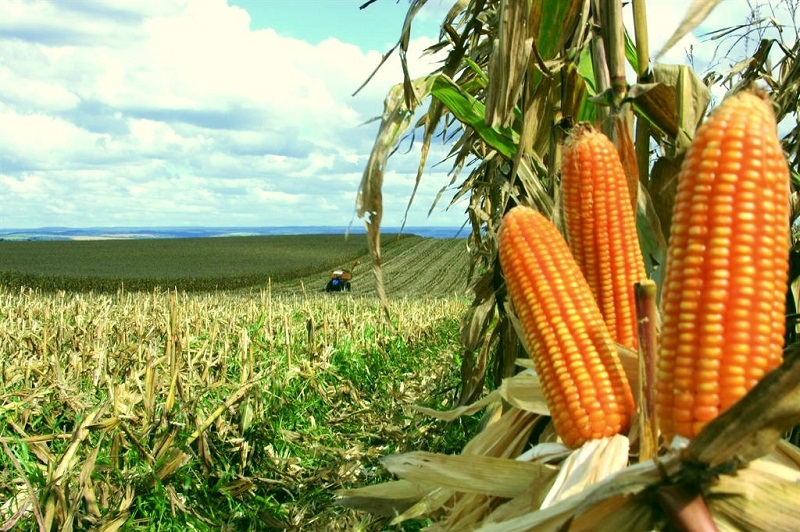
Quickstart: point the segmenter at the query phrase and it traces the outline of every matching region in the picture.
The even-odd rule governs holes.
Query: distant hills
[[[197,238],[243,236],[307,235],[312,234],[346,234],[349,228],[343,226],[285,226],[281,227],[136,227],[77,228],[49,227],[31,229],[0,229],[0,240],[21,241],[88,240],[120,240],[170,238]],[[450,227],[404,227],[401,233],[431,238],[466,238],[469,230]],[[349,229],[349,234],[364,234],[366,229],[360,224]],[[384,227],[382,233],[395,234],[401,232],[400,227]]]

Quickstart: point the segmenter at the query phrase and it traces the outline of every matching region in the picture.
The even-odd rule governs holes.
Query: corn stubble
[[[169,292],[98,294],[47,293],[0,288],[0,520],[0,526],[22,530],[115,529],[148,530],[158,526],[204,525],[210,529],[251,525],[268,529],[300,528],[351,529],[364,518],[329,507],[325,489],[362,482],[376,474],[369,464],[380,452],[373,443],[402,446],[402,441],[438,441],[441,435],[428,425],[409,421],[411,405],[429,397],[442,383],[435,369],[405,383],[390,372],[409,371],[399,362],[385,359],[415,345],[432,356],[446,369],[438,337],[440,320],[462,313],[466,302],[457,298],[393,300],[393,327],[384,322],[375,298],[274,296],[268,292],[195,294]],[[379,393],[368,393],[369,384],[388,381],[393,383]],[[153,506],[164,505],[161,517]]]

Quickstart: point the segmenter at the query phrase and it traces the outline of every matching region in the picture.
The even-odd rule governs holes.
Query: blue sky
[[[280,34],[305,41],[315,45],[329,38],[335,38],[356,44],[364,53],[373,50],[387,50],[396,43],[409,5],[408,0],[378,0],[364,9],[358,9],[367,0],[229,0],[229,4],[246,9],[250,15],[250,29],[274,28]],[[413,28],[414,33],[434,37],[438,34],[439,20],[451,3],[438,0],[431,0],[430,5],[415,18]]]
[[[395,56],[363,91],[353,96],[400,34],[408,0],[379,0],[361,12],[360,0],[0,0],[0,228],[151,226],[218,226],[347,225],[353,222],[357,188],[372,145],[385,94],[402,76]],[[446,164],[435,166],[446,154],[446,146],[434,146],[418,197],[407,221],[410,226],[459,226],[466,220],[463,204],[444,210],[452,194],[445,190],[441,204],[428,216],[432,199],[449,181]],[[384,191],[384,226],[400,225],[416,174],[417,151],[408,154],[399,153],[388,162]],[[433,43],[443,16],[456,0],[430,0],[415,20],[409,56],[413,76],[425,75],[434,68],[431,57],[421,57],[421,51]],[[673,31],[690,0],[648,1],[653,48]],[[683,63],[689,44],[700,59],[706,53],[695,37],[689,36],[663,61]],[[718,8],[713,24],[720,28],[742,14],[742,10]],[[746,7],[745,0],[726,0],[723,4]]]

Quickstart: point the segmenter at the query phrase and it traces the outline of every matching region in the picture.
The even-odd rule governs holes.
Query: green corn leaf
[[[509,159],[513,159],[516,152],[520,135],[510,128],[490,127],[485,122],[485,105],[466,92],[448,77],[440,74],[434,80],[431,94],[445,105],[458,120],[474,129],[486,143]]]

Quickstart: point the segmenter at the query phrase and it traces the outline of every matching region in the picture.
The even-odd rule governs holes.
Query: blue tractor
[[[352,273],[350,270],[339,269],[331,271],[331,279],[327,282],[325,289],[326,292],[336,292],[351,291],[351,285]]]

